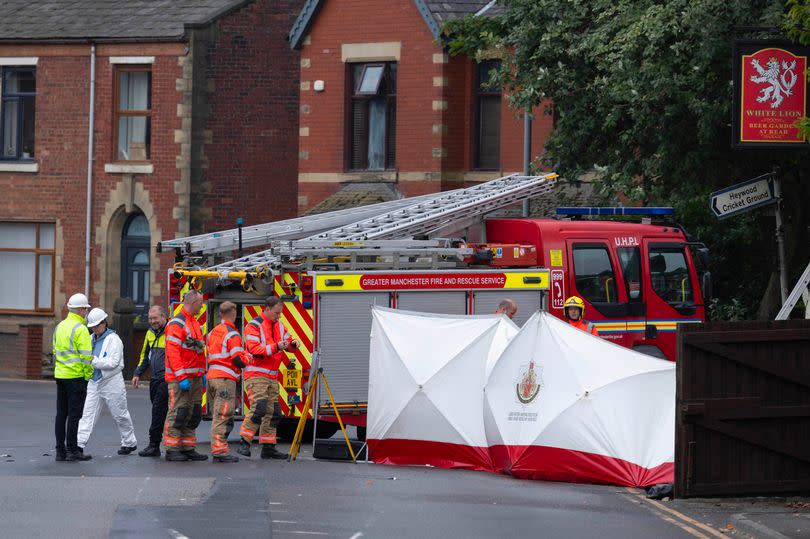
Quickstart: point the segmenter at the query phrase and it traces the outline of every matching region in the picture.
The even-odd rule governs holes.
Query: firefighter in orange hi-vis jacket
[[[208,335],[207,347],[208,353],[207,393],[212,413],[211,436],[211,451],[214,462],[230,463],[238,462],[239,458],[229,453],[228,437],[234,425],[233,418],[237,392],[237,385],[243,368],[249,363],[249,354],[245,351],[242,338],[235,325],[237,306],[228,300],[219,305],[220,323]]]
[[[585,311],[585,306],[583,300],[577,296],[570,296],[565,302],[563,307],[565,316],[569,324],[583,331],[590,333],[595,336],[599,336],[598,330],[596,328],[593,324],[585,321],[583,319]]]
[[[169,406],[163,439],[166,450],[166,461],[206,461],[209,456],[196,452],[196,429],[202,419],[202,398],[205,370],[205,346],[200,326],[195,317],[203,306],[203,296],[192,289],[184,296],[184,304],[180,311],[166,326],[165,374],[169,395]]]
[[[245,387],[251,407],[251,414],[244,418],[240,432],[241,440],[237,453],[249,458],[251,443],[258,430],[262,459],[284,459],[288,456],[276,450],[276,423],[280,418],[281,412],[278,405],[279,387],[278,377],[280,364],[286,357],[285,351],[297,348],[299,343],[288,335],[280,319],[283,307],[279,298],[274,296],[268,296],[262,314],[254,318],[245,328],[245,339],[248,351],[252,357],[251,364],[244,369]]]

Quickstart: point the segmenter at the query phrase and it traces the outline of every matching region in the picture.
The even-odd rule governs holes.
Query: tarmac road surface
[[[109,413],[103,414],[85,452],[93,455],[91,462],[54,462],[53,453],[54,383],[0,380],[0,405],[2,412],[0,439],[0,537],[154,537],[171,538],[244,537],[333,537],[351,539],[379,537],[434,538],[449,539],[458,537],[627,538],[725,537],[716,528],[648,503],[635,491],[618,487],[527,481],[488,473],[312,460],[309,446],[305,446],[297,462],[261,461],[254,449],[254,458],[230,465],[208,462],[171,463],[158,459],[116,455],[120,439]],[[149,416],[148,388],[129,389],[129,405],[141,449],[146,445]],[[204,422],[198,430],[199,450],[208,454],[210,423]]]

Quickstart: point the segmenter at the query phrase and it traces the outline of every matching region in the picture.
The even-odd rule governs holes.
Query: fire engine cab
[[[556,183],[556,173],[538,176],[513,175],[465,189],[174,240],[158,244],[158,251],[175,250],[178,262],[169,275],[172,309],[179,309],[183,289],[199,288],[207,299],[207,330],[216,325],[216,305],[226,299],[241,305],[240,322],[244,325],[260,314],[265,296],[273,294],[283,299],[282,323],[301,344],[281,367],[279,403],[283,414],[290,419],[302,416],[307,381],[315,363],[327,373],[332,392],[350,424],[364,425],[368,386],[368,359],[371,305],[444,314],[491,314],[502,299],[513,299],[519,308],[513,321],[520,325],[539,308],[563,318],[562,306],[567,296],[578,295],[586,302],[585,318],[596,325],[603,339],[674,361],[676,324],[704,321],[700,279],[692,255],[693,244],[678,225],[581,220],[594,209],[561,209],[559,219],[492,218],[493,212],[526,199],[545,195]],[[316,417],[329,420],[326,409],[320,396],[314,399]],[[227,254],[269,245],[270,249],[232,258]],[[318,433],[325,437],[337,424],[319,423]],[[629,214],[642,209],[619,208],[611,212]],[[279,428],[282,435],[292,432],[292,422]],[[709,275],[703,275],[703,286],[709,286]]]

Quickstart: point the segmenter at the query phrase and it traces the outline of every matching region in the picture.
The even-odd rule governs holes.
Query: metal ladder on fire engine
[[[412,239],[416,236],[434,236],[440,233],[463,229],[479,220],[482,216],[514,203],[550,192],[556,182],[557,174],[550,173],[545,175],[529,176],[513,174],[468,188],[439,194],[435,197],[305,238],[287,242],[275,242],[273,248],[207,268],[224,279],[231,273],[251,273],[278,267],[282,261],[282,255],[287,257],[302,256],[314,254],[339,256],[351,250],[354,256],[366,254],[373,256],[394,255],[404,252],[415,255],[447,256],[469,254],[470,250],[452,247],[446,239]]]
[[[274,241],[299,239],[387,213],[441,196],[441,192],[417,197],[407,198],[358,207],[261,224],[241,227],[241,247],[247,249],[270,244]],[[169,252],[173,249],[179,257],[193,254],[213,254],[236,250],[240,247],[240,227],[222,231],[167,240],[158,243],[156,252]]]
[[[799,297],[806,293],[810,284],[810,263],[809,263],[796,285],[786,299],[782,307],[776,316],[774,320],[786,320],[798,301]]]

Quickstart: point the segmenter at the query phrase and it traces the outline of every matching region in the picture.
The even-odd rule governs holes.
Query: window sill
[[[38,173],[38,162],[0,162],[0,172],[13,172]]]
[[[105,164],[105,173],[116,174],[152,174],[154,170],[153,164],[128,164],[116,163],[114,164]]]

